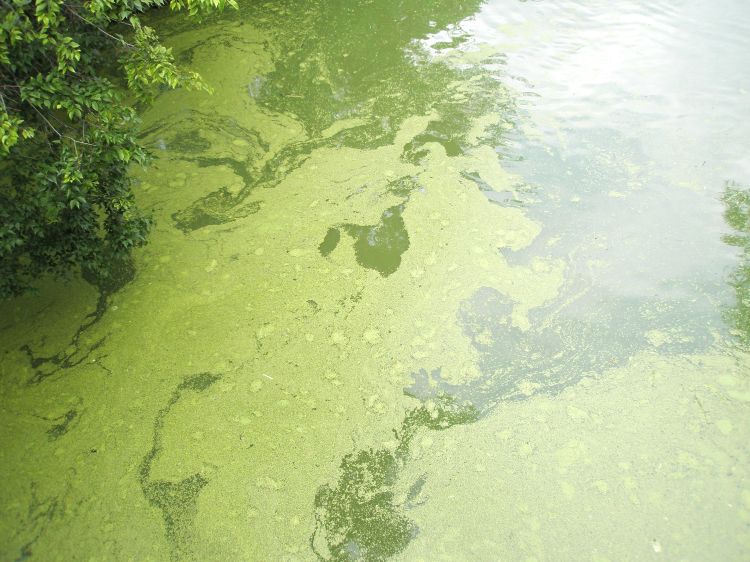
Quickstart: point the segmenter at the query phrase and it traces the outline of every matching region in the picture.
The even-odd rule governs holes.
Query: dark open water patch
[[[323,240],[318,248],[320,253],[323,257],[327,257],[337,246],[340,241],[341,236],[339,228],[329,228]]]
[[[357,262],[362,267],[378,271],[382,276],[387,277],[396,271],[401,263],[401,257],[408,249],[410,244],[408,234],[402,216],[405,204],[401,204],[389,208],[384,211],[379,222],[374,225],[361,225],[346,223],[330,228],[318,248],[322,256],[326,257],[335,250],[340,240],[340,230],[344,230],[348,235],[354,239],[354,248]]]

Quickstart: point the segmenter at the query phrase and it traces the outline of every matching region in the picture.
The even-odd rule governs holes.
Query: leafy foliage
[[[199,76],[176,65],[171,50],[160,43],[155,30],[141,23],[139,15],[149,8],[164,6],[167,0],[93,0],[78,2],[59,0],[0,0],[0,298],[16,295],[30,288],[35,278],[46,273],[65,275],[79,268],[105,279],[113,264],[128,258],[132,249],[145,243],[151,220],[136,207],[127,170],[132,163],[146,165],[149,156],[136,140],[137,115],[133,107],[126,103],[119,85],[127,85],[135,100],[148,102],[161,88],[209,89]],[[199,17],[229,6],[237,8],[235,0],[169,0],[169,7]]]

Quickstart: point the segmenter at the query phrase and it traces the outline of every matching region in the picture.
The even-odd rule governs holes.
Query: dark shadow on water
[[[89,361],[93,353],[105,343],[107,336],[103,336],[90,344],[86,344],[81,341],[82,336],[90,329],[101,320],[108,308],[109,298],[135,279],[136,271],[133,259],[113,260],[110,270],[106,272],[95,272],[85,269],[82,274],[84,280],[98,289],[98,297],[95,310],[86,315],[67,346],[62,350],[50,356],[39,356],[34,352],[29,344],[24,345],[19,349],[26,354],[34,373],[26,384],[33,385],[38,384],[49,378]],[[101,368],[108,372],[102,364],[98,363]]]

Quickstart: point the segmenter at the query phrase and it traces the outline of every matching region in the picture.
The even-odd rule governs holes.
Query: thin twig
[[[117,37],[111,34],[86,18],[77,13],[76,11],[71,8],[67,8],[71,13],[77,17],[95,28],[105,35],[129,48],[134,48],[134,45],[125,41],[122,37]]]
[[[57,135],[62,139],[68,139],[74,142],[74,148],[77,152],[75,145],[80,144],[91,146],[97,146],[94,144],[90,143],[80,140],[74,138],[68,135],[64,135],[59,132],[45,116],[41,113],[37,107],[32,104],[29,104],[42,118]]]
[[[91,146],[93,147],[98,145],[79,140],[67,135],[63,137],[66,138],[72,141],[77,144],[82,144],[87,146]]]
[[[29,104],[42,118],[49,126],[58,136],[59,138],[63,138],[63,136],[42,113],[34,104]]]

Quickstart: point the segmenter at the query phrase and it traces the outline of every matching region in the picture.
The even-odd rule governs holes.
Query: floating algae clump
[[[193,521],[197,513],[197,502],[200,492],[209,482],[205,476],[199,473],[193,474],[177,482],[165,480],[154,480],[151,476],[152,467],[163,447],[162,438],[165,419],[173,407],[182,398],[184,391],[203,392],[216,382],[221,376],[208,373],[200,373],[187,378],[175,389],[168,404],[160,410],[155,420],[152,447],[142,460],[139,472],[139,481],[144,494],[149,503],[161,511],[166,529],[166,537],[171,545],[171,560],[184,560],[191,552],[191,534]]]
[[[395,491],[400,469],[408,462],[410,443],[420,429],[442,430],[460,424],[472,423],[478,419],[478,412],[471,404],[459,404],[451,396],[443,395],[410,411],[403,421],[397,435],[399,443],[395,450],[381,449],[362,450],[346,455],[341,464],[341,473],[335,487],[326,484],[319,489],[315,499],[316,517],[316,528],[311,539],[312,547],[319,559],[341,561],[353,560],[382,561],[401,552],[418,533],[418,527],[404,514],[404,506],[397,504]],[[421,479],[411,486],[409,497],[416,495],[425,481]]]

